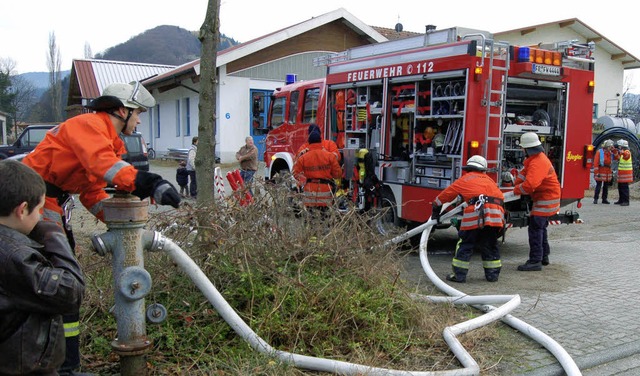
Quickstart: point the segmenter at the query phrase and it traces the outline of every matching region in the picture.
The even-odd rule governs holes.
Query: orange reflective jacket
[[[336,143],[332,140],[322,139],[321,144],[324,149],[334,154],[339,163],[341,160],[341,155],[338,148]],[[305,153],[309,151],[309,143],[307,142],[301,146],[298,150],[296,155],[296,159]]]
[[[295,178],[299,181],[304,183],[304,194],[303,198],[305,206],[327,206],[331,203],[333,196],[331,190],[334,179],[341,178],[342,171],[338,162],[334,154],[324,149],[322,143],[314,143],[309,145],[308,151],[300,156],[293,166],[293,173]]]
[[[552,164],[548,157],[542,151],[540,153],[527,157],[524,162],[524,168],[519,172],[515,182],[514,195],[530,195],[533,201],[533,206],[531,214],[535,216],[551,216],[557,213],[560,208],[561,188],[556,173]]]
[[[470,171],[455,181],[436,197],[435,202],[439,206],[457,199],[469,204],[464,210],[460,230],[472,230],[486,226],[495,227],[504,227],[504,211],[503,204],[504,196],[494,180],[483,172]]]
[[[27,155],[23,161],[41,175],[44,180],[71,194],[78,194],[83,205],[94,215],[102,220],[102,201],[110,196],[103,190],[108,183],[124,191],[134,191],[137,171],[133,166],[121,159],[120,155],[126,152],[124,142],[119,138],[108,114],[101,112],[84,114],[72,118],[51,129],[36,149]],[[48,197],[45,204],[45,212],[53,210],[61,215],[62,211],[55,199]]]
[[[612,159],[613,155],[607,148],[601,148],[596,151],[594,159],[594,180],[602,182],[611,182],[613,176],[611,166]]]

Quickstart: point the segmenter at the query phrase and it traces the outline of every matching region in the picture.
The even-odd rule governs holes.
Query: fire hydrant
[[[114,196],[104,202],[104,219],[109,231],[100,235],[95,235],[92,239],[94,249],[103,256],[108,252],[112,253],[112,269],[114,284],[115,304],[113,313],[117,321],[117,337],[111,344],[114,352],[120,356],[121,375],[147,375],[145,355],[153,344],[146,334],[145,319],[145,297],[151,289],[152,282],[150,274],[144,269],[143,250],[153,247],[153,232],[143,230],[148,218],[148,201],[126,193],[117,192]]]

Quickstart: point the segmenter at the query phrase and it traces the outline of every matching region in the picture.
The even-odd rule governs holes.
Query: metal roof
[[[635,69],[640,68],[640,60],[592,28],[575,17],[570,19],[562,20],[505,31],[494,33],[496,39],[502,34],[517,32],[523,35],[536,31],[536,29],[552,25],[570,29],[574,32],[584,37],[587,42],[593,41],[596,45],[611,55],[611,60],[620,60],[624,70],[631,69]]]
[[[77,77],[80,97],[84,99],[92,99],[98,97],[105,87],[116,82],[122,82],[141,81],[161,74],[174,69],[176,66],[168,65],[152,64],[91,59],[74,59],[72,66],[73,71],[71,77]]]

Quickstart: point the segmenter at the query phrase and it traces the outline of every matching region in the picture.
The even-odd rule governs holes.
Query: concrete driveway
[[[528,237],[526,228],[509,230],[501,247],[503,266],[499,281],[494,283],[485,282],[480,256],[474,254],[466,284],[447,283],[468,295],[519,294],[523,303],[511,314],[549,335],[565,349],[585,375],[640,375],[640,316],[638,307],[640,284],[640,200],[632,200],[630,206],[592,204],[592,199],[586,199],[581,209],[577,209],[584,224],[549,226],[549,238],[551,246],[550,265],[545,267],[542,272],[517,272],[517,266],[528,259]],[[506,374],[563,375],[563,370],[553,355],[540,345],[503,359]],[[451,271],[451,260],[457,237],[453,229],[435,233],[429,244],[429,264],[442,279]],[[434,294],[433,285],[426,277],[417,254],[406,256],[406,279],[428,294]],[[615,190],[610,195],[610,202],[614,202],[618,195]],[[640,187],[635,186],[636,197]]]

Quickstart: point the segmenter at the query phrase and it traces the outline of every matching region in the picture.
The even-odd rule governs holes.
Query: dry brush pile
[[[442,338],[442,330],[446,327],[478,315],[476,310],[440,304],[418,303],[410,298],[411,289],[402,282],[399,266],[402,253],[395,249],[376,247],[386,241],[371,229],[372,217],[349,210],[342,212],[330,211],[325,218],[311,217],[297,206],[297,195],[276,185],[257,188],[260,193],[251,205],[241,207],[232,196],[226,203],[207,208],[186,204],[179,209],[151,214],[147,228],[162,232],[182,247],[199,266],[229,303],[258,335],[277,350],[386,368],[427,371],[458,368],[459,364]],[[168,309],[168,319],[158,325],[147,324],[147,332],[154,346],[146,356],[151,375],[306,375],[315,373],[282,364],[252,350],[222,319],[184,273],[163,253],[145,253],[145,267],[153,277],[153,289],[146,299],[146,304],[161,303]],[[113,375],[119,371],[119,359],[111,350],[110,342],[117,337],[115,320],[109,312],[113,302],[110,256],[101,257],[89,250],[88,234],[105,229],[103,225],[91,226],[92,218],[85,212],[77,216],[76,234],[79,239],[79,257],[84,267],[88,288],[81,316],[84,370]],[[496,372],[500,359],[497,350],[505,333],[500,323],[463,335],[461,341],[481,366],[484,375]]]

